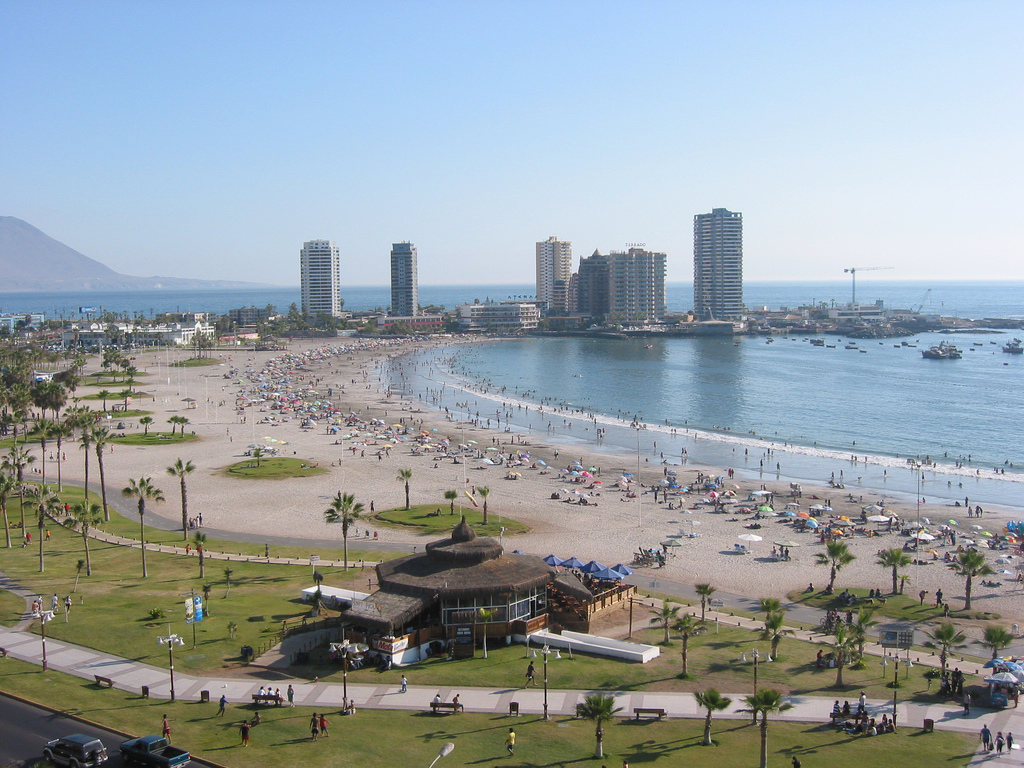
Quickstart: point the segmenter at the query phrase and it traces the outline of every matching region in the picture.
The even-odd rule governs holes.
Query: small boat
[[[850,343],[846,344],[844,348],[847,349],[858,349],[858,346],[854,343]]]
[[[1017,354],[1024,354],[1024,346],[1022,343],[1021,339],[1015,338],[1003,346],[1002,350],[1004,353]]]
[[[810,339],[810,343],[814,346],[824,346],[825,340],[820,338]]]
[[[954,345],[942,341],[939,345],[930,347],[929,349],[922,351],[923,357],[927,359],[958,359],[962,358],[962,351]]]

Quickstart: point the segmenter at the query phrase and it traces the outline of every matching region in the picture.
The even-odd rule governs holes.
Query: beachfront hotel
[[[536,243],[536,297],[542,309],[550,311],[565,312],[570,309],[568,293],[572,270],[572,245],[570,241],[559,241],[554,235],[545,241]]]
[[[419,314],[417,250],[414,245],[407,241],[393,244],[391,252],[391,307],[390,314],[396,316],[414,317]]]
[[[628,321],[648,322],[661,320],[666,312],[665,281],[667,254],[648,251],[641,247],[630,247],[626,252],[612,251],[609,255],[609,288],[610,312]]]
[[[703,320],[721,320],[736,319],[742,316],[744,310],[743,301],[742,266],[743,255],[742,242],[742,214],[717,207],[707,214],[698,214],[694,218],[694,307],[697,318]]]
[[[341,315],[340,276],[340,257],[338,248],[334,242],[325,240],[312,240],[304,243],[300,253],[300,280],[302,312],[314,316],[322,314],[337,317]]]

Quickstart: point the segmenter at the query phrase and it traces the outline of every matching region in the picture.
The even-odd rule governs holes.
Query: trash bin
[[[254,657],[254,651],[251,645],[243,645],[241,649],[240,653],[243,659],[247,661]]]
[[[519,702],[513,701],[509,703],[509,716],[519,716]]]
[[[924,731],[929,733],[934,731],[934,720],[926,718],[923,722],[923,727]]]

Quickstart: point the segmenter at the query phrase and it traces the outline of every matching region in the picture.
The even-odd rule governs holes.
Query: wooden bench
[[[643,714],[644,715],[656,716],[659,721],[666,716],[666,710],[663,708],[634,708],[635,719],[639,720]]]
[[[465,706],[460,703],[450,702],[442,702],[432,701],[430,704],[432,712],[436,714],[440,710],[450,710],[453,712],[463,711]]]
[[[114,684],[113,680],[109,678],[100,676],[98,675],[94,675],[95,683],[97,686],[104,687],[113,688]]]
[[[262,695],[258,694],[253,694],[252,699],[254,703],[272,703],[278,706],[282,705],[282,697],[279,697],[275,694],[266,694]]]

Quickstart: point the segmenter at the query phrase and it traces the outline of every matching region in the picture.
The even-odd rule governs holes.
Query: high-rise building
[[[666,254],[651,252],[639,247],[631,247],[625,252],[611,252],[608,257],[610,262],[609,279],[610,312],[628,321],[657,321],[664,316],[666,309],[665,290]]]
[[[415,246],[408,242],[394,243],[391,252],[391,315],[411,317],[419,315],[417,250]]]
[[[300,275],[302,311],[310,316],[324,314],[336,317],[340,316],[342,304],[340,293],[340,258],[338,249],[334,242],[325,240],[314,240],[305,242],[300,252]]]
[[[576,276],[576,311],[588,317],[596,318],[606,316],[610,311],[610,258],[596,250],[589,258],[581,258],[578,272]]]
[[[568,241],[559,241],[554,235],[545,241],[536,243],[536,281],[537,301],[550,311],[568,311],[567,290],[572,271],[572,244]]]
[[[742,270],[742,214],[717,207],[708,214],[699,214],[694,217],[694,309],[697,318],[703,320],[726,320],[739,318],[744,313]]]

